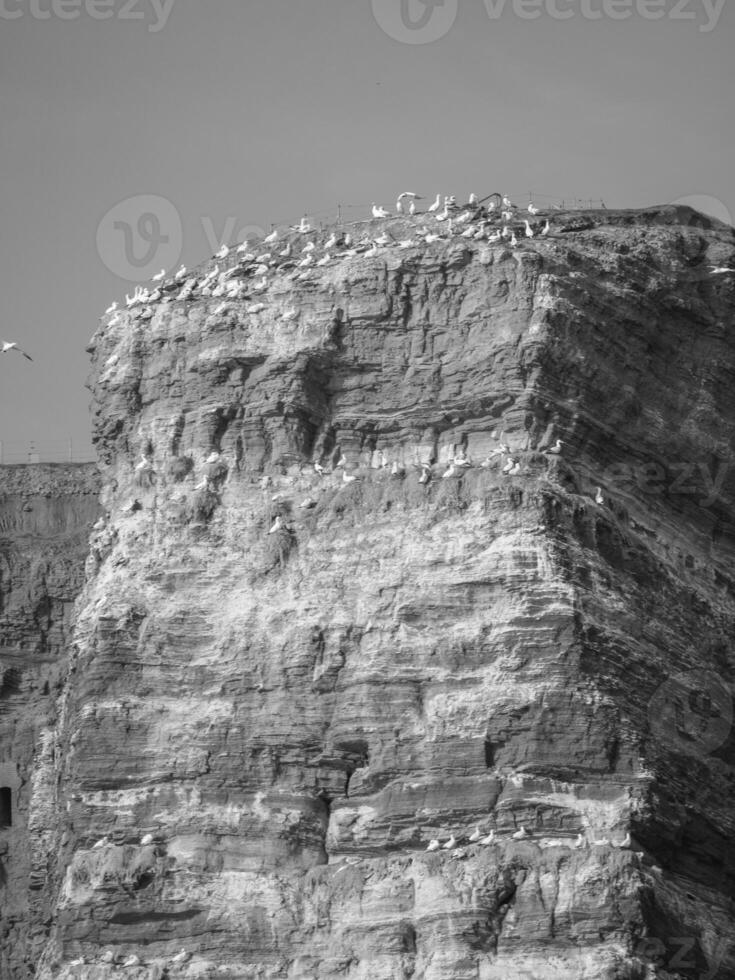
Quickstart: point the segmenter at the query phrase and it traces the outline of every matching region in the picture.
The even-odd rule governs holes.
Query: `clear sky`
[[[374,200],[392,206],[398,191],[483,195],[499,189],[525,204],[529,193],[561,199],[603,199],[608,206],[647,206],[695,196],[707,197],[719,215],[735,214],[733,105],[735,9],[720,0],[438,0],[308,0],[0,0],[0,338],[17,341],[35,357],[33,364],[11,353],[0,358],[0,435],[7,459],[34,439],[38,447],[61,451],[70,436],[80,452],[89,444],[88,341],[108,303],[133,291],[132,279],[181,261],[191,266],[211,255],[221,239],[239,240],[246,229],[317,213],[336,214],[337,203],[362,206]]]

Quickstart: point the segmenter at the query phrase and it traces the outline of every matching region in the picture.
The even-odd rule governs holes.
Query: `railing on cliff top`
[[[0,440],[0,465],[36,464],[43,463],[85,463],[96,462],[96,455],[89,440],[81,440],[75,441],[70,438],[65,440],[54,440],[32,441],[25,442]]]
[[[525,209],[529,203],[534,203],[545,211],[559,210],[563,211],[576,210],[607,209],[605,202],[601,199],[568,198],[529,191],[519,195],[508,195],[520,209]],[[355,204],[338,203],[333,209],[305,212],[304,216],[315,222],[321,227],[332,224],[352,224],[370,220],[371,203]],[[297,225],[300,219],[293,218],[269,223],[271,229],[291,227]],[[489,194],[479,198],[480,202],[486,202],[495,195]],[[432,199],[425,197],[423,200],[427,209]],[[457,199],[457,204],[460,208],[466,203]],[[384,203],[390,210],[393,201]],[[423,212],[418,211],[416,216],[420,217]]]

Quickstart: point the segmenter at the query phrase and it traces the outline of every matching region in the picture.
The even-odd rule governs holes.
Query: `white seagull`
[[[385,218],[390,217],[390,213],[384,208],[373,203],[372,206],[372,214],[374,218]]]
[[[117,301],[113,301],[111,305],[107,309],[105,312],[105,316],[113,313],[118,310],[118,305]]]
[[[270,244],[276,242],[278,239],[278,234],[277,230],[273,230],[269,235],[264,238],[264,244]]]
[[[511,835],[513,840],[521,840],[525,839],[529,836],[524,826],[521,826],[520,830],[516,831],[515,833]]]
[[[442,204],[442,197],[439,193],[435,201],[428,209],[429,213],[434,213],[438,211]]]
[[[562,451],[563,440],[557,438],[555,445],[546,450],[548,454],[560,455]]]
[[[2,349],[0,353],[17,352],[23,355],[28,360],[33,361],[32,357],[19,347],[17,343],[13,342],[2,341]]]
[[[534,233],[532,229],[528,220],[525,220],[525,234],[527,238],[534,238]]]
[[[479,829],[479,825],[476,825],[475,831],[470,835],[469,840],[470,843],[475,843],[479,841],[482,836]]]
[[[550,223],[548,219],[547,219],[544,227],[541,232],[542,237],[543,236],[547,236],[549,234],[550,228]]]
[[[281,517],[277,516],[270,529],[268,535],[274,533],[281,529],[282,529],[283,525]]]
[[[443,845],[442,844],[442,849],[450,850],[454,848],[457,844],[456,838],[453,834],[448,841]]]
[[[431,840],[426,848],[426,852],[431,852],[439,850],[441,846],[440,841],[436,839]]]
[[[528,208],[528,212],[532,215],[536,216],[539,212],[539,209],[532,203],[530,203]]]
[[[598,505],[602,506],[605,501],[602,491],[601,487],[596,487],[595,501]]]
[[[712,267],[710,271],[713,274],[735,274],[735,269],[727,268],[729,267]]]
[[[223,244],[220,249],[216,254],[215,252],[215,257],[222,259],[226,258],[229,254],[230,248],[225,244]]]
[[[162,269],[159,273],[152,277],[152,281],[158,282],[164,279],[166,274],[166,270]]]

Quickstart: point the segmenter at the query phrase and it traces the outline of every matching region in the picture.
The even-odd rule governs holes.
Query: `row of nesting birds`
[[[518,454],[513,452],[507,444],[501,442],[486,458],[479,466],[483,469],[491,468],[497,462],[499,457],[502,464],[501,473],[507,476],[516,476],[522,472],[522,465]],[[361,478],[357,475],[347,472],[348,461],[343,453],[333,467],[326,467],[318,461],[313,463],[313,470],[320,479],[341,470],[341,482],[346,485],[354,483]],[[447,464],[440,476],[441,480],[458,477],[475,465],[464,451],[459,451]],[[371,469],[384,470],[390,466],[390,475],[402,478],[407,468],[396,460],[391,463],[383,450],[378,450],[377,468],[369,464]],[[434,477],[434,469],[429,462],[417,462],[411,465],[419,472],[418,483],[427,486]],[[269,535],[282,530],[290,530],[280,514],[275,519],[268,532]],[[563,440],[557,439],[554,445],[542,451],[551,456],[560,456],[562,452]],[[601,486],[596,486],[593,500],[600,506],[606,505]],[[299,506],[304,510],[312,509],[318,502],[311,497],[307,497]],[[281,495],[276,495],[276,501]]]
[[[521,456],[504,442],[500,442],[479,465],[483,470],[495,465],[499,456],[502,464],[501,473],[508,476],[516,476],[522,472]],[[476,465],[463,449],[449,460],[440,476],[441,479],[449,479],[460,476],[464,472]],[[405,468],[396,459],[391,463],[383,450],[377,450],[377,466],[369,468],[384,469],[391,465],[391,475],[398,476],[405,472]],[[431,482],[435,475],[434,468],[430,463],[417,461],[414,465],[420,472],[418,482],[425,485]],[[348,475],[346,468],[349,464],[343,453],[333,469],[342,469],[342,481],[351,483],[358,478],[353,475]],[[541,451],[549,455],[562,456],[564,441],[558,438],[552,446]],[[315,472],[321,477],[334,471],[328,470],[318,461],[313,464]],[[601,487],[596,486],[594,501],[600,506],[606,502]]]
[[[476,825],[474,832],[466,838],[452,834],[448,840],[443,843],[437,838],[430,840],[426,848],[427,853],[442,850],[461,852],[459,856],[464,856],[464,846],[468,844],[475,844],[481,846],[489,846],[500,843],[500,839],[492,829],[486,836],[481,832],[479,825]],[[611,846],[626,850],[633,846],[629,832],[622,841],[614,842],[607,838],[591,841],[594,846]],[[522,825],[519,830],[510,835],[510,840],[525,840],[533,837]],[[576,837],[574,847],[579,849],[587,847],[589,843],[584,834],[580,833]]]
[[[451,197],[444,197],[444,208],[440,211],[441,197],[427,210],[439,222],[447,221],[446,228],[437,231],[425,226],[416,230],[411,238],[396,240],[389,232],[355,242],[352,234],[332,232],[322,247],[324,253],[317,259],[318,243],[311,239],[296,253],[291,239],[287,239],[281,249],[275,250],[280,237],[277,228],[262,240],[266,251],[259,254],[253,252],[251,243],[245,241],[235,251],[239,261],[224,271],[217,265],[201,279],[188,273],[184,265],[170,277],[164,269],[153,277],[151,288],[137,286],[132,296],[126,295],[125,303],[128,310],[140,307],[133,315],[138,319],[146,320],[153,317],[152,305],[173,298],[183,301],[192,299],[197,291],[200,296],[223,299],[213,313],[221,316],[228,310],[228,302],[246,300],[266,291],[269,285],[268,273],[293,269],[293,278],[308,279],[310,267],[322,267],[346,257],[361,255],[368,258],[377,256],[381,249],[391,247],[406,249],[450,238],[454,235],[497,243],[506,240],[514,248],[520,244],[516,230],[527,239],[548,235],[551,227],[548,218],[542,229],[534,229],[528,219],[524,219],[524,232],[511,226],[515,206],[505,197],[507,209],[498,215],[493,215],[494,203],[485,209],[473,202],[473,194],[468,209],[462,211]],[[120,321],[122,311],[115,300],[104,313],[110,317],[109,326],[116,326]],[[288,231],[305,235],[312,234],[313,230],[306,218]],[[219,262],[227,259],[233,250],[225,243],[213,257]],[[373,204],[373,216],[377,218],[391,217],[384,208]],[[247,313],[256,314],[267,308],[257,301],[248,308]],[[284,311],[282,319],[296,319],[298,310]],[[503,225],[490,232],[489,228],[498,217]],[[528,211],[533,215],[539,212],[532,204]],[[244,277],[255,277],[255,282],[243,282]],[[419,195],[412,195],[412,206]]]

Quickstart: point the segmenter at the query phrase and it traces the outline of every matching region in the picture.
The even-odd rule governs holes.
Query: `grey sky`
[[[227,228],[234,240],[245,227],[296,219],[305,212],[336,213],[336,204],[393,203],[397,192],[409,189],[425,194],[506,191],[522,204],[530,191],[558,198],[603,198],[608,206],[645,206],[695,195],[709,196],[722,213],[735,213],[732,90],[735,11],[715,0],[505,0],[461,0],[452,26],[437,40],[415,43],[444,29],[438,18],[412,31],[397,16],[399,1],[350,0],[172,0],[106,0],[34,0],[0,0],[0,242],[1,338],[17,341],[35,357],[34,365],[12,354],[0,359],[0,436],[8,453],[23,451],[31,438],[38,443],[88,442],[87,342],[106,306],[134,286],[113,272],[123,235],[103,225],[101,257],[97,226],[115,204],[142,195],[159,195],[171,201],[182,222],[181,260],[190,266],[208,257]],[[457,0],[447,0],[431,17],[450,19]],[[424,13],[422,0],[404,0],[410,17]]]

